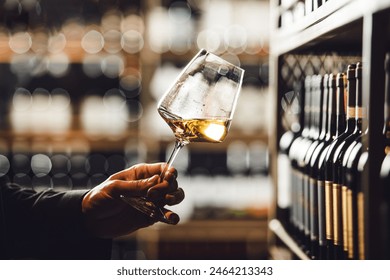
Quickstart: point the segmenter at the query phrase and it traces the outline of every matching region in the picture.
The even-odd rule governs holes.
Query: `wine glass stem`
[[[160,175],[161,180],[163,180],[165,175],[165,173],[172,165],[172,164],[176,157],[178,153],[185,144],[185,143],[179,141],[175,141],[174,149],[173,150],[167,162],[167,163],[164,168]]]

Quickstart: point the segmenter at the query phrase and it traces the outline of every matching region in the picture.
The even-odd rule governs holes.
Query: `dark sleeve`
[[[6,251],[6,258],[13,259],[109,259],[111,256],[111,240],[95,238],[85,229],[81,209],[81,201],[87,190],[79,190],[63,192],[57,192],[50,190],[40,192],[36,192],[30,189],[24,189],[19,186],[10,184],[0,184],[1,191],[2,207],[2,229],[5,241]]]

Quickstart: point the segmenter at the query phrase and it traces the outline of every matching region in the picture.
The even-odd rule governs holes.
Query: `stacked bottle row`
[[[279,179],[284,176],[284,180],[279,180],[278,191],[287,190],[290,195],[290,203],[285,205],[278,205],[278,212],[287,215],[285,225],[304,251],[313,259],[365,259],[365,221],[364,188],[362,184],[362,175],[366,168],[367,160],[369,156],[367,138],[368,129],[366,120],[367,114],[366,109],[362,105],[362,63],[349,64],[345,73],[306,76],[304,83],[304,110],[302,130],[296,133],[288,131],[281,137],[278,164]],[[389,207],[389,192],[385,187],[389,188],[389,156],[387,155],[380,174],[383,178],[383,198],[378,203],[382,209],[383,223],[380,228],[388,233],[389,225],[388,221]],[[385,150],[389,154],[390,125],[389,79],[389,57],[386,61],[386,101],[384,135],[388,139]],[[281,186],[287,182],[288,186]],[[291,178],[286,180],[286,175]]]

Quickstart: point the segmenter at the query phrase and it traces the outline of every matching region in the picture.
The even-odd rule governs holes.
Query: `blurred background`
[[[172,208],[181,216],[180,225],[174,227],[158,224],[128,236],[115,240],[112,259],[252,259],[266,258],[267,216],[272,193],[268,173],[268,137],[272,116],[268,83],[269,0],[191,0],[183,1],[63,0],[1,0],[0,7],[0,175],[27,188],[39,190],[49,188],[64,190],[92,188],[114,173],[137,163],[165,161],[171,150],[174,142],[172,131],[156,112],[157,102],[181,70],[200,49],[204,48],[245,69],[243,87],[229,135],[222,144],[193,143],[181,150],[174,164],[179,172],[178,181],[187,194],[184,202]]]

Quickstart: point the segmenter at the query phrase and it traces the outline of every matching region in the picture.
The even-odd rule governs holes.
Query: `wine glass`
[[[172,130],[175,136],[175,143],[174,148],[160,177],[164,178],[165,171],[169,169],[181,148],[191,142],[204,142],[219,143],[224,140],[230,127],[243,80],[244,70],[205,50],[201,49],[187,65],[158,103],[158,112]],[[154,203],[144,198],[124,198],[130,205],[151,217],[166,223],[171,223],[164,215],[163,211]]]

